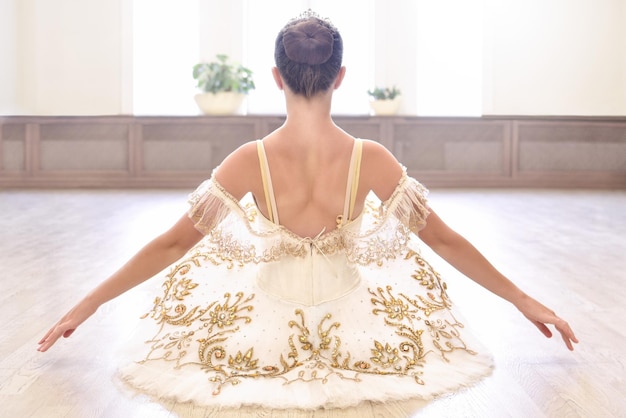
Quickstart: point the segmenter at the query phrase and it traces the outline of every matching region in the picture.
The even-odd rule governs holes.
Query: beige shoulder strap
[[[261,174],[264,191],[265,199],[269,217],[271,221],[277,224],[279,223],[275,199],[267,158],[263,144],[261,140],[257,140],[257,149],[261,170]]]
[[[345,199],[343,215],[342,216],[342,224],[352,219],[358,188],[362,154],[362,139],[356,139],[354,145],[351,158],[348,176]]]

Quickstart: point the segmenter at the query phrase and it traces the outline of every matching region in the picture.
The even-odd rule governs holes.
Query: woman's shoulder
[[[215,170],[214,175],[219,184],[237,199],[241,198],[255,187],[259,174],[260,167],[258,158],[257,141],[255,140],[243,144],[226,157]]]
[[[368,189],[374,191],[378,198],[384,201],[392,194],[399,182],[403,174],[404,170],[402,166],[391,152],[383,145],[376,141],[363,139],[363,148],[360,177]]]
[[[391,152],[382,144],[379,142],[374,140],[368,139],[359,138],[358,140],[362,141],[363,145],[363,152],[368,154],[368,157],[383,160],[381,161],[390,160],[395,160],[395,158]]]

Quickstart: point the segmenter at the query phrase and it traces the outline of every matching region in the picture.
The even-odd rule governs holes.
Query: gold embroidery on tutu
[[[195,366],[208,373],[207,379],[215,384],[214,395],[218,395],[226,384],[236,385],[246,378],[279,378],[286,384],[316,381],[326,384],[331,376],[360,383],[360,374],[393,375],[411,377],[418,384],[425,385],[422,368],[428,355],[435,352],[448,362],[447,354],[458,349],[473,354],[477,354],[466,347],[461,336],[462,324],[456,320],[449,309],[451,305],[445,284],[428,263],[417,252],[409,251],[404,256],[408,263],[411,259],[418,265],[411,277],[417,284],[425,289],[426,296],[417,295],[413,297],[394,291],[392,285],[369,290],[373,316],[381,318],[386,327],[391,327],[398,338],[394,342],[375,337],[371,341],[369,358],[355,358],[341,341],[340,322],[329,322],[334,316],[329,312],[316,324],[309,324],[304,310],[295,309],[294,316],[286,325],[295,331],[284,343],[284,349],[273,362],[255,357],[255,346],[233,349],[229,348],[229,338],[238,333],[246,333],[245,327],[252,325],[252,318],[245,314],[253,310],[254,294],[228,293],[202,306],[184,304],[199,285],[186,276],[191,270],[211,258],[204,252],[198,251],[172,268],[163,285],[164,295],[156,298],[152,310],[142,318],[153,318],[159,326],[155,336],[147,341],[148,353],[139,363],[155,361],[171,362],[174,369]],[[434,349],[425,349],[425,339],[430,340]],[[433,313],[441,311],[442,315],[434,318]],[[311,335],[311,329],[316,330],[316,336]]]
[[[427,289],[426,296],[418,295],[415,299],[401,293],[394,297],[391,286],[387,286],[385,290],[378,288],[377,292],[369,291],[373,296],[372,303],[376,308],[372,311],[374,315],[385,315],[385,324],[397,328],[396,334],[408,338],[401,348],[405,353],[412,350],[415,354],[412,360],[416,363],[421,362],[430,352],[425,352],[422,340],[424,331],[428,331],[434,345],[443,359],[448,361],[446,354],[456,350],[463,350],[473,355],[477,354],[468,348],[462,339],[459,330],[465,326],[457,320],[449,309],[453,306],[447,294],[447,285],[441,279],[439,274],[417,252],[410,250],[405,257],[406,261],[413,258],[419,267],[411,277]],[[447,320],[429,318],[433,312],[446,310]],[[425,325],[425,329],[417,329],[415,322],[419,321]]]

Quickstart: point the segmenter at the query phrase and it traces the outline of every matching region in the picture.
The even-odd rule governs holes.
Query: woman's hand
[[[572,343],[579,343],[568,323],[542,304],[527,295],[492,266],[485,257],[464,238],[449,227],[430,208],[431,212],[428,217],[426,227],[417,231],[419,238],[432,248],[437,254],[462,273],[491,292],[514,304],[546,337],[550,338],[552,333],[546,324],[554,325],[568,348],[573,351]]]
[[[573,351],[573,347],[572,343],[578,343],[578,340],[567,322],[558,316],[554,312],[531,297],[526,295],[514,304],[523,315],[529,320],[548,338],[552,337],[552,333],[546,324],[551,324],[555,326],[569,350]]]
[[[61,336],[68,338],[74,332],[76,328],[97,311],[97,306],[84,299],[61,318],[44,336],[38,343],[39,344],[38,351],[43,352],[47,351]]]
[[[116,272],[100,284],[57,322],[45,335],[39,342],[38,351],[44,352],[52,346],[62,336],[67,338],[88,318],[103,304],[111,300],[155,275],[180,258],[203,237],[185,213],[174,226],[164,233],[152,240]]]

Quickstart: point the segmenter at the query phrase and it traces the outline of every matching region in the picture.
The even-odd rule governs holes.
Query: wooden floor
[[[493,375],[471,389],[436,400],[416,415],[423,417],[626,417],[626,191],[432,190],[431,203],[446,221],[471,240],[496,266],[526,290],[569,320],[581,342],[571,354],[558,338],[547,340],[513,308],[455,273],[439,259],[429,256],[447,281],[451,296],[474,331],[493,352],[497,366]],[[105,306],[69,340],[62,341],[45,354],[36,352],[36,342],[48,327],[89,289],[115,269],[151,237],[173,222],[186,209],[186,191],[0,191],[0,417],[209,417],[220,415],[188,405],[153,402],[142,396],[131,397],[115,382],[116,352],[152,299],[153,283],[149,282]]]

